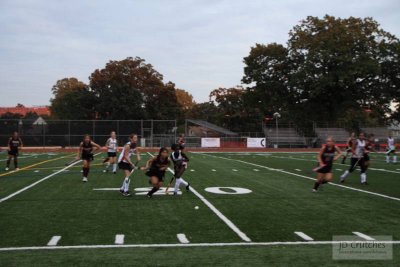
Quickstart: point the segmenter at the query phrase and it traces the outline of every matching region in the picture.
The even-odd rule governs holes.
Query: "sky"
[[[75,77],[88,84],[88,78],[95,69],[103,68],[109,60],[121,60],[127,57],[141,57],[154,66],[157,71],[164,75],[164,82],[173,81],[178,88],[186,90],[193,95],[195,102],[207,102],[210,91],[219,87],[232,87],[240,84],[243,76],[243,58],[249,54],[251,47],[258,43],[268,44],[274,42],[285,44],[288,38],[288,32],[303,19],[310,15],[321,17],[327,14],[343,18],[351,16],[360,17],[372,17],[380,23],[383,29],[400,37],[400,0],[381,0],[377,1],[357,0],[160,0],[0,0],[0,106],[15,106],[18,102],[27,105],[48,105],[51,97],[51,87],[59,80],[68,77]]]

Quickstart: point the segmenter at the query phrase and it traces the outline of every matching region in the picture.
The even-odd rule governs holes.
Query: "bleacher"
[[[390,132],[391,132],[388,128],[382,127],[363,127],[362,130],[366,135],[373,134],[375,135],[375,139],[378,139],[381,143],[386,141]]]
[[[276,128],[265,128],[264,131],[267,139],[270,144],[279,144],[279,147],[305,147],[306,145],[306,141],[305,137],[299,135],[295,128],[280,128],[278,129],[278,133],[276,132]]]
[[[346,143],[350,135],[351,134],[344,129],[342,128],[315,128],[315,131],[320,141],[324,142],[325,140],[328,136],[332,136],[334,139],[336,143]]]

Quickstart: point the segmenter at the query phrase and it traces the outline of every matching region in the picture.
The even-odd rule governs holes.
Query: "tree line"
[[[188,92],[179,88],[172,82],[164,82],[162,75],[143,59],[138,57],[108,62],[104,68],[95,70],[89,77],[89,85],[75,78],[65,78],[56,82],[52,89],[51,111],[55,119],[178,119],[181,123],[185,118],[202,119],[221,125],[235,131],[259,131],[262,119],[268,121],[274,112],[279,112],[283,122],[291,122],[306,129],[315,121],[320,122],[333,123],[341,122],[352,127],[358,124],[380,125],[393,120],[400,120],[399,104],[400,100],[400,43],[397,37],[382,29],[373,18],[338,18],[326,15],[322,18],[309,16],[291,29],[287,44],[272,43],[255,45],[244,59],[244,73],[241,86],[229,88],[217,88],[210,93],[208,102],[196,103]]]

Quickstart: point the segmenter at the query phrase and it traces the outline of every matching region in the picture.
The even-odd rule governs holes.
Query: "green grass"
[[[400,240],[400,201],[330,185],[324,185],[323,190],[317,193],[311,193],[313,181],[293,174],[314,178],[314,174],[310,171],[315,165],[315,154],[255,153],[189,153],[191,161],[184,177],[202,195],[254,242],[303,241],[293,233],[300,230],[318,241],[330,241],[334,235],[351,235],[354,230],[371,236],[390,235],[395,240]],[[45,246],[52,236],[59,235],[63,236],[57,246],[98,245],[114,245],[115,234],[125,234],[125,244],[178,244],[177,233],[185,233],[191,243],[227,243],[245,242],[194,194],[183,192],[181,196],[161,195],[148,200],[143,194],[125,198],[115,191],[94,191],[93,188],[118,188],[123,180],[123,173],[102,173],[101,156],[97,156],[93,164],[87,185],[81,182],[80,165],[72,167],[5,201],[0,203],[0,247]],[[282,245],[276,246],[137,248],[77,249],[22,251],[0,251],[0,266],[104,266],[108,265],[177,266],[242,266],[247,263],[256,266],[337,266],[399,266],[399,245],[394,245],[394,259],[390,261],[332,261],[332,245]],[[13,173],[0,172],[0,199],[5,197],[61,169],[75,155],[61,154],[54,155],[42,154],[36,156],[19,160],[22,168],[47,160],[53,160]],[[400,198],[400,166],[385,164],[383,155],[373,155],[371,168],[368,172],[369,186],[360,186],[358,171],[351,175],[345,185],[350,187]],[[253,190],[248,194],[217,194],[204,191],[209,187],[239,187]],[[150,186],[144,172],[136,171],[131,182],[131,189]],[[347,166],[335,164],[335,183],[341,173]],[[143,155],[143,163],[149,155]],[[284,173],[275,169],[280,169],[290,173]],[[172,176],[168,172],[166,181]]]

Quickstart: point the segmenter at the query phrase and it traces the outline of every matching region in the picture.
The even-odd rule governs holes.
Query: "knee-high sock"
[[[340,176],[341,180],[345,180],[347,176],[348,176],[350,172],[347,170]]]
[[[149,196],[152,196],[155,192],[159,190],[159,187],[153,187],[148,193]]]
[[[117,166],[117,165],[115,162],[113,165],[113,170],[111,171],[116,172]]]
[[[86,177],[87,179],[89,172],[89,168],[87,167],[83,167],[83,177]]]
[[[360,177],[361,179],[361,183],[367,182],[366,181],[367,177],[366,174],[367,173],[361,173]]]
[[[389,163],[390,163],[390,156],[388,154],[386,157],[386,162]]]
[[[393,156],[393,163],[397,163],[397,156]]]
[[[321,183],[320,181],[316,181],[313,188],[315,190],[317,190]]]
[[[123,180],[122,188],[121,186],[122,191],[127,192],[129,191],[130,179],[129,177],[125,177],[124,182]]]
[[[189,185],[188,184],[183,178],[177,178],[176,181],[175,185],[174,192],[177,193],[180,185],[183,184],[185,186]]]
[[[17,157],[14,157],[14,167],[17,168],[18,168],[18,161]]]

